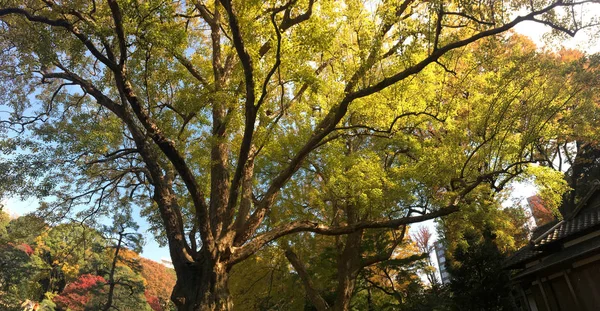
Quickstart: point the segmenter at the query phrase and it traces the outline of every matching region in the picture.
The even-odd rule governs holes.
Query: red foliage
[[[411,235],[412,238],[415,242],[420,251],[424,253],[427,253],[431,251],[433,246],[430,240],[431,240],[432,234],[428,228],[428,227],[424,226],[420,226],[418,230],[415,234]]]
[[[533,216],[535,220],[537,226],[541,226],[554,220],[554,216],[553,216],[552,212],[545,207],[545,203],[540,196],[536,195],[527,199]]]
[[[19,244],[21,245],[16,246],[16,248],[24,252],[29,256],[31,256],[32,255],[34,251],[31,246],[25,243]]]
[[[64,309],[68,308],[74,311],[83,311],[88,303],[92,296],[92,290],[96,289],[100,286],[105,284],[106,280],[100,276],[88,274],[83,274],[75,281],[67,285],[62,293],[54,298],[53,301],[60,307]]]
[[[163,311],[162,307],[161,306],[159,298],[156,296],[151,295],[148,291],[145,291],[144,293],[146,300],[152,309],[154,311]]]

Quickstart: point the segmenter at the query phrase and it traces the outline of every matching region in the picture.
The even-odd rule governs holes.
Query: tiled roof
[[[555,220],[551,222],[537,227],[533,229],[531,239],[532,241],[537,239],[544,234],[558,223],[559,223],[559,220]]]
[[[548,224],[537,229],[530,243],[508,258],[504,266],[510,269],[521,267],[528,261],[542,254],[547,247],[546,246],[578,236],[594,230],[600,230],[600,206],[598,203],[594,204],[588,200],[593,196],[595,196],[600,188],[597,182],[592,189],[580,202],[573,213],[568,218],[553,224]],[[545,255],[553,254],[551,253]]]
[[[513,277],[513,279],[517,279],[524,276],[537,272],[564,262],[579,258],[584,258],[590,254],[597,253],[600,249],[600,239],[592,239],[552,254],[542,259],[540,263],[522,271]]]
[[[507,259],[504,265],[505,268],[511,268],[516,267],[523,263],[529,259],[536,257],[538,255],[542,254],[542,251],[534,249],[533,245],[529,244],[524,247],[520,249]]]
[[[550,243],[558,241],[578,233],[597,226],[600,225],[600,209],[594,209],[581,214],[570,220],[563,220],[556,226],[540,237],[536,242],[536,246],[546,245]]]

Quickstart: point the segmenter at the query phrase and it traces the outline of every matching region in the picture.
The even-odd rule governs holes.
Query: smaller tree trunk
[[[114,276],[119,256],[119,254],[123,240],[124,236],[125,235],[123,231],[120,231],[117,245],[115,249],[115,254],[113,260],[109,277],[109,290],[108,294],[107,301],[103,307],[102,311],[108,311],[113,305],[113,300],[115,287],[115,283]]]
[[[292,265],[300,277],[304,285],[307,297],[308,297],[318,311],[327,311],[331,309],[328,304],[314,287],[311,280],[309,275],[304,265],[297,256],[292,250],[286,250],[285,255]]]
[[[350,275],[346,275],[338,279],[338,287],[336,291],[336,298],[335,303],[333,309],[335,311],[346,311],[350,310],[350,304],[354,290],[355,282],[355,277]]]

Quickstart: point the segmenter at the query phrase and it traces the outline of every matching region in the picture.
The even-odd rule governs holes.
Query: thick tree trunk
[[[193,264],[188,267],[177,269],[177,281],[172,293],[171,298],[179,311],[226,311],[232,309],[232,303],[228,289],[228,284],[229,270],[224,265],[217,263],[213,264],[207,260]]]
[[[362,238],[362,230],[348,235],[346,240],[346,244],[342,253],[338,258],[337,269],[338,271],[336,295],[336,299],[333,308],[334,311],[346,311],[350,310],[350,304],[353,294],[357,275],[360,268],[360,261],[361,257],[360,246]]]
[[[360,230],[355,232],[348,234],[343,249],[338,250],[342,252],[338,255],[337,262],[338,282],[336,292],[336,299],[333,308],[334,311],[346,311],[350,310],[350,304],[354,290],[357,275],[361,268],[361,245],[364,231]],[[345,208],[348,223],[351,224],[358,222],[359,217],[354,206],[350,205]]]

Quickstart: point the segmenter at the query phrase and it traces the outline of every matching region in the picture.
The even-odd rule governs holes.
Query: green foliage
[[[58,225],[53,227],[39,235],[36,239],[37,245],[36,252],[40,257],[45,258],[49,269],[57,269],[62,271],[58,274],[64,277],[66,282],[72,282],[79,274],[94,273],[99,273],[108,269],[109,258],[105,256],[103,249],[107,246],[105,240],[96,230],[85,225],[72,223]]]
[[[440,285],[433,287],[420,287],[410,293],[405,303],[400,306],[400,310],[413,311],[446,311],[455,310],[452,298],[452,293],[448,285]]]
[[[3,0],[0,10],[0,104],[3,108],[0,125],[0,193],[45,199],[40,208],[49,222],[74,217],[86,223],[95,218],[116,216],[114,226],[102,230],[137,252],[142,243],[140,234],[124,234],[134,209],[141,209],[159,240],[169,247],[180,278],[197,267],[225,273],[276,238],[283,239],[270,246],[290,245],[305,262],[316,286],[329,303],[336,299],[336,276],[348,273],[351,284],[364,269],[361,261],[387,253],[411,256],[416,252],[399,234],[400,225],[379,225],[392,219],[462,209],[444,221],[446,237],[456,243],[450,250],[468,249],[468,238],[489,227],[502,251],[515,250],[522,242],[521,213],[501,209],[495,196],[525,170],[543,186],[542,196],[555,208],[567,187],[557,174],[531,164],[552,165],[547,151],[580,135],[587,139],[598,138],[597,125],[597,107],[597,59],[570,53],[539,52],[530,41],[505,31],[514,25],[509,19],[522,10],[535,10],[524,18],[556,23],[555,29],[579,29],[576,9],[555,12],[574,3],[514,0],[475,5],[469,1],[288,1],[148,1],[68,2]],[[97,252],[99,247],[115,244],[87,234],[88,228],[68,225],[31,231],[33,223],[46,223],[33,218],[8,225],[6,234],[13,242],[37,243],[35,251],[49,269],[49,283],[73,283],[83,272],[106,277],[112,252]],[[238,282],[257,281],[256,294],[240,298],[256,307],[283,308],[301,305],[288,290],[281,289],[273,296],[264,278],[258,281],[244,272],[271,268],[270,278],[287,287],[299,284],[279,253],[267,248],[248,262],[246,270],[232,270]],[[388,285],[415,286],[415,267],[391,261],[361,279],[361,291],[386,268],[399,276]],[[143,308],[137,271],[119,265],[118,276],[130,281],[136,298],[122,308]],[[310,232],[348,226],[355,229],[350,236],[323,236]],[[198,300],[214,296],[191,291]],[[46,286],[59,292],[66,284]],[[236,283],[231,291],[246,293]],[[210,289],[216,284],[192,285]],[[370,299],[361,292],[360,303]],[[408,296],[401,292],[399,304]]]
[[[1,212],[2,223],[0,226],[0,305],[3,309],[10,310],[21,310],[20,306],[23,301],[27,299],[32,299],[34,300],[43,295],[44,289],[42,285],[38,283],[45,270],[45,265],[43,259],[38,256],[34,251],[36,238],[46,227],[44,221],[37,217],[29,215],[10,220],[5,212]]]
[[[509,280],[510,272],[503,269],[504,260],[513,252],[525,245],[529,239],[528,219],[524,211],[520,206],[512,207],[502,207],[500,203],[502,197],[493,193],[488,189],[481,189],[470,204],[463,206],[459,212],[448,216],[438,223],[438,230],[443,239],[446,249],[446,267],[451,279],[450,285],[448,289],[451,294],[444,299],[443,305],[450,306],[450,310],[512,310],[509,298],[510,284]]]
[[[57,307],[56,302],[55,304],[53,300],[56,295],[55,293],[47,292],[44,294],[44,298],[40,303],[39,311],[55,311]]]
[[[509,300],[510,284],[509,279],[510,275],[509,271],[503,269],[503,264],[506,257],[499,249],[495,241],[495,237],[490,229],[485,227],[483,236],[472,231],[465,234],[464,239],[464,244],[459,245],[453,253],[452,259],[448,263],[448,271],[451,276],[450,288],[454,305],[453,310],[478,310],[482,311],[513,310]]]
[[[108,277],[114,252],[109,246],[111,242],[103,237],[99,231],[80,223],[64,223],[53,226],[49,226],[39,218],[29,215],[11,220],[6,227],[8,233],[3,235],[0,247],[0,309],[10,311],[22,311],[21,303],[28,300],[39,305],[39,310],[64,310],[68,307],[72,310],[97,310],[105,305],[107,297]],[[163,271],[163,276],[153,275],[153,271],[144,271],[144,265],[140,264],[139,255],[132,250],[122,249],[115,271],[114,278],[116,283],[113,299],[113,305],[122,310],[151,310],[145,295],[148,282],[143,276],[158,278],[152,286],[167,286],[167,295],[162,295],[163,301],[161,310],[167,310],[169,304],[164,302],[174,283],[174,275]],[[139,236],[135,234],[124,243],[139,249]],[[172,282],[166,282],[159,280],[165,277],[165,273]],[[153,263],[164,270],[168,269],[157,263]],[[116,221],[116,226],[125,222]],[[31,246],[22,241],[31,241]]]
[[[41,260],[34,255],[26,253],[19,245],[9,243],[0,245],[0,306],[4,310],[20,310],[21,303],[28,298],[37,297],[42,294],[40,286],[35,282],[36,278],[42,267]]]
[[[0,208],[0,242],[9,240],[8,239],[7,233],[8,235],[7,228],[8,227],[10,220],[10,215],[2,210],[1,206]]]
[[[8,239],[14,243],[26,243],[34,246],[37,236],[41,233],[46,229],[47,225],[45,221],[39,217],[32,214],[28,214],[11,220],[6,228]]]
[[[562,217],[559,211],[559,208],[563,202],[564,195],[571,190],[562,172],[555,170],[549,167],[541,166],[529,166],[525,172],[525,176],[533,176],[533,180],[538,190],[538,194],[544,203],[544,207],[551,211],[555,217],[561,219]]]
[[[458,249],[468,247],[469,243],[466,239],[467,236],[477,236],[482,237],[488,231],[495,236],[493,240],[502,253],[508,254],[517,250],[528,242],[528,233],[527,218],[520,206],[503,208],[500,203],[502,196],[496,194],[487,189],[483,188],[475,192],[470,204],[462,206],[460,211],[454,214],[448,216],[439,222],[438,233],[444,238],[448,252],[449,258]]]
[[[568,125],[588,126],[589,122],[576,122],[579,109],[594,110],[583,98],[589,94],[589,71],[584,60],[539,53],[532,44],[516,35],[504,35],[441,55],[438,64],[421,68],[419,73],[369,96],[356,99],[337,125],[341,128],[312,158],[328,166],[332,195],[347,189],[361,194],[354,199],[361,205],[377,205],[392,193],[408,203],[418,187],[425,186],[431,198],[435,192],[449,198],[455,193],[447,188],[452,178],[473,180],[479,175],[501,170],[526,158],[535,162],[532,151],[538,142],[548,142],[570,130]],[[10,21],[0,35],[5,46],[2,56],[7,65],[2,71],[3,104],[13,109],[9,117],[17,129],[24,112],[38,113],[47,122],[26,124],[26,132],[16,137],[4,137],[1,150],[9,155],[2,163],[11,194],[56,197],[47,203],[65,213],[68,206],[91,203],[104,213],[128,200],[143,205],[157,235],[164,237],[157,206],[152,203],[141,157],[135,151],[128,125],[74,82],[64,87],[58,79],[48,78],[43,85],[34,82],[39,72],[72,72],[107,94],[109,98],[119,101],[112,71],[89,52],[84,42],[63,28],[50,28],[8,14],[2,19]],[[310,19],[282,33],[281,62],[276,79],[267,80],[265,99],[257,118],[253,142],[262,154],[256,160],[255,186],[264,188],[282,170],[314,130],[344,95],[346,83],[352,86],[349,91],[363,89],[414,65],[427,56],[435,42],[441,46],[484,30],[485,23],[441,32],[435,41],[431,30],[437,9],[456,10],[501,22],[511,14],[494,15],[494,8],[479,8],[459,1],[443,5],[420,3],[410,7],[403,18],[392,13],[402,7],[400,0],[369,4],[353,1],[343,4],[329,1],[316,3]],[[228,147],[228,159],[235,159],[242,136],[243,112],[242,69],[229,38],[222,39],[222,52],[228,63],[229,79],[216,91],[212,55],[205,23],[192,16],[197,9],[192,4],[151,1],[140,3],[121,1],[122,26],[128,46],[127,77],[162,133],[171,139],[199,180],[210,179],[210,146],[217,138],[209,136],[213,103],[221,103],[227,114],[228,135],[223,141]],[[269,18],[261,15],[277,2],[235,2],[247,52],[256,59],[254,73],[258,80],[265,78],[274,60],[275,33]],[[114,52],[119,50],[110,8],[103,4],[92,10],[86,2],[57,5],[39,14],[78,20],[80,34]],[[326,159],[342,154],[347,136],[369,136],[370,141],[348,159]],[[177,187],[185,219],[193,217],[190,201],[181,185]],[[384,22],[403,26],[390,28],[387,35],[377,36]],[[458,24],[476,22],[453,15],[444,15]],[[166,169],[168,160],[153,146],[152,151]],[[380,161],[386,157],[395,159],[386,173]],[[203,81],[196,80],[182,60],[186,59]],[[76,11],[91,12],[94,18],[79,19]],[[515,9],[524,4],[518,1],[497,10]],[[300,9],[309,6],[307,1],[294,2]],[[36,1],[30,1],[23,8],[36,8]],[[298,191],[295,183],[282,191]],[[117,191],[117,184],[132,191]],[[560,20],[565,28],[573,22]],[[300,176],[296,183],[308,183]],[[205,193],[210,184],[202,182]],[[19,2],[7,1],[5,7]],[[511,172],[523,169],[517,165]],[[262,56],[264,46],[270,47]]]
[[[274,247],[268,247],[263,249],[253,257],[234,267],[231,273],[230,285],[229,287],[234,303],[234,310],[303,310],[306,303],[303,293],[302,285],[297,276],[290,269],[289,263],[281,251]]]
[[[118,266],[115,272],[115,280],[120,283],[115,288],[113,299],[113,305],[120,310],[129,310],[152,311],[144,295],[145,288],[144,284],[144,280],[140,274],[135,272],[130,268],[126,266]],[[95,292],[86,306],[85,310],[99,310],[105,305],[107,297],[107,284],[103,284],[102,288]]]

